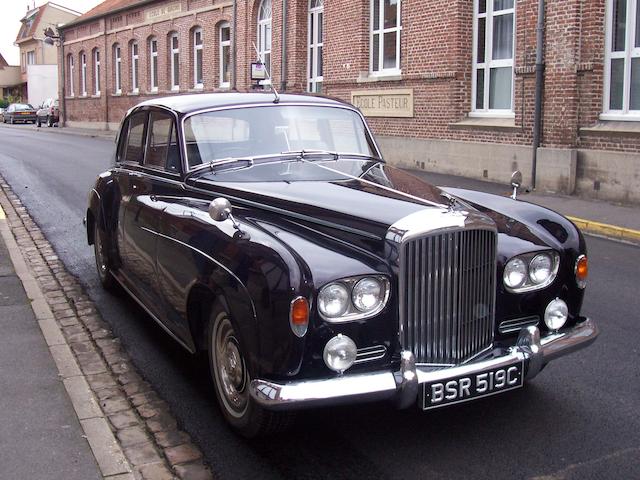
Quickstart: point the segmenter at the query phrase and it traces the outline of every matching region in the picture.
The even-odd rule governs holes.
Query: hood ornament
[[[451,212],[458,210],[461,205],[460,206],[459,200],[455,197],[446,192],[442,192],[440,195],[445,199],[446,199],[447,205],[447,209],[450,213]]]

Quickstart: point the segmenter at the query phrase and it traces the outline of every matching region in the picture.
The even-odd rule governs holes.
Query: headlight
[[[375,278],[366,277],[357,282],[352,292],[352,300],[355,307],[362,312],[369,312],[376,309],[384,299],[384,294],[383,287],[380,281]]]
[[[345,322],[371,317],[382,311],[386,305],[390,294],[390,282],[385,276],[379,275],[348,277],[329,284],[320,289],[318,296],[318,309],[320,314],[326,321],[334,323]]]
[[[504,274],[504,281],[506,286],[513,289],[520,287],[524,284],[527,276],[527,270],[526,265],[522,259],[518,258],[514,258],[509,261],[505,267]]]
[[[535,252],[519,255],[509,260],[505,266],[503,277],[503,281],[506,288],[510,291],[516,293],[526,292],[543,288],[549,285],[555,280],[559,266],[559,255],[553,251],[547,251],[545,252]]]
[[[331,318],[339,317],[345,313],[349,306],[349,293],[346,287],[342,284],[336,283],[331,283],[320,290],[318,297],[318,306],[321,313],[325,316]]]
[[[356,359],[357,353],[357,348],[352,339],[345,335],[339,334],[327,342],[323,352],[323,358],[327,367],[339,373],[343,372],[352,366]]]
[[[549,329],[555,331],[563,327],[567,320],[568,316],[568,306],[563,300],[556,298],[549,303],[545,310],[544,319],[545,323]]]

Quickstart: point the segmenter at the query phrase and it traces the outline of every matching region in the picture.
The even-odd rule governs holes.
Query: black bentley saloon
[[[118,135],[114,166],[99,176],[89,196],[86,223],[89,244],[94,246],[98,274],[105,289],[120,284],[172,338],[190,352],[207,352],[216,397],[225,419],[242,435],[251,436],[284,428],[298,409],[387,399],[398,408],[433,409],[513,390],[536,376],[550,361],[591,344],[599,333],[595,323],[580,314],[589,269],[584,238],[571,222],[557,213],[517,199],[458,189],[439,189],[403,170],[387,165],[361,113],[349,104],[317,96],[223,93],[176,96],[145,101],[127,112]]]

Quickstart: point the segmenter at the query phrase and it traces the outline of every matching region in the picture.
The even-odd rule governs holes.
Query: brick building
[[[317,92],[354,102],[368,118],[389,161],[403,165],[505,182],[514,168],[522,169],[527,184],[532,184],[536,91],[536,44],[539,0],[242,0],[108,0],[61,29],[64,39],[59,60],[65,66],[64,101],[68,125],[115,128],[127,109],[150,96],[251,88],[250,63],[256,59],[256,47],[271,70],[273,86],[292,92]],[[536,183],[537,188],[628,202],[640,202],[640,0],[548,0],[544,6],[544,81],[541,88],[540,147],[536,151]]]

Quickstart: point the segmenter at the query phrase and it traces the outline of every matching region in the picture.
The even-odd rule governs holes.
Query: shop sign
[[[362,111],[366,117],[391,117],[410,118],[414,116],[414,110],[413,89],[395,89],[393,90],[363,90],[351,92],[351,103]]]

